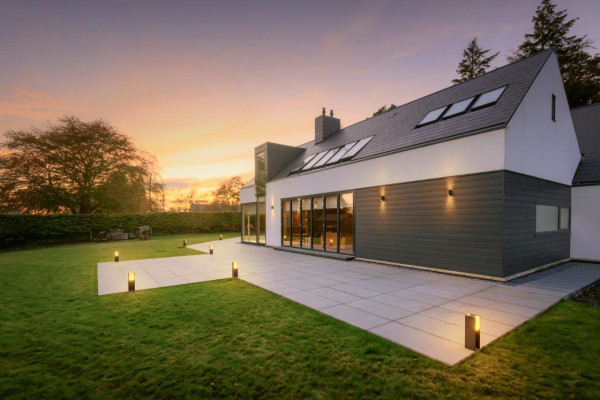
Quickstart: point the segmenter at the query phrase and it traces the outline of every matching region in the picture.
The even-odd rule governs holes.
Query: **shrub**
[[[146,225],[151,227],[154,234],[227,232],[240,231],[240,212],[189,213],[174,213],[154,213],[110,215],[95,214],[83,215],[64,214],[52,215],[0,215],[0,238],[5,247],[21,243],[42,242],[46,243],[57,242],[70,242],[92,240],[98,236],[99,232],[121,229],[126,232],[133,232],[137,227]]]

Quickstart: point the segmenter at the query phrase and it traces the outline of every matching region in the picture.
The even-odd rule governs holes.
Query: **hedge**
[[[100,232],[121,229],[125,232],[130,232],[141,226],[150,226],[155,234],[228,232],[240,230],[241,217],[239,212],[189,213],[171,213],[158,213],[107,215],[98,214],[82,215],[63,214],[55,215],[0,215],[0,239],[5,246],[25,242],[63,242],[91,240],[97,237]]]

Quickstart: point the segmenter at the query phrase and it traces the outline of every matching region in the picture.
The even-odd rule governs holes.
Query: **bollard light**
[[[480,316],[473,314],[465,314],[465,348],[475,351],[480,349]]]
[[[219,240],[223,240],[223,236],[221,233],[219,236]]]
[[[114,262],[119,262],[119,252],[117,251],[115,251],[114,256]]]
[[[213,252],[213,247],[211,244],[209,247],[209,254],[211,254],[212,256]]]
[[[187,240],[185,239],[183,239],[183,247],[185,248],[187,245]]]
[[[129,272],[128,275],[128,291],[131,292],[135,291],[135,273],[133,272]]]
[[[238,278],[238,264],[237,262],[233,262],[232,265],[232,278]]]

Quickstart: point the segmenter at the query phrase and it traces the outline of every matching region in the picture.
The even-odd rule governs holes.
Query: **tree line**
[[[55,214],[65,213],[74,214],[126,214],[165,211],[166,205],[165,185],[160,174],[156,157],[137,147],[131,138],[104,120],[84,121],[72,116],[65,116],[55,124],[48,124],[45,128],[25,130],[10,130],[5,133],[5,141],[0,152],[0,213]],[[239,203],[239,188],[243,185],[240,176],[222,181],[213,193],[213,205],[226,205],[230,211]],[[183,210],[188,211],[195,198],[185,199],[187,203]],[[176,198],[175,203],[182,199]]]
[[[514,62],[530,56],[546,49],[553,48],[557,56],[568,101],[571,108],[598,102],[600,101],[600,54],[589,54],[593,48],[593,41],[585,35],[581,36],[571,34],[571,29],[579,18],[569,18],[567,10],[558,10],[551,0],[542,0],[532,18],[533,28],[532,32],[525,35],[521,44],[507,57],[507,61]],[[492,50],[483,48],[474,37],[464,50],[456,72],[458,77],[452,80],[452,84],[458,84],[486,73],[494,59],[498,56],[499,52],[489,54]],[[396,107],[393,103],[390,108],[382,107],[373,113],[373,117]]]

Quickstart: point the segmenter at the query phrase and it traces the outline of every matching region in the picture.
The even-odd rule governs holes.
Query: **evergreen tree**
[[[377,110],[377,111],[373,113],[373,117],[384,113],[393,109],[397,108],[397,106],[396,105],[392,103],[388,109],[386,104]]]
[[[556,11],[556,5],[549,0],[542,0],[532,20],[534,26],[533,32],[525,35],[524,40],[508,59],[510,61],[516,61],[549,48],[553,48],[557,56],[570,107],[575,107],[600,101],[600,54],[592,55],[586,51],[592,48],[592,41],[585,36],[570,35],[570,31],[578,18],[568,19],[567,10]]]
[[[490,66],[490,63],[497,57],[499,53],[497,53],[487,56],[487,54],[492,50],[480,48],[476,36],[463,51],[463,58],[459,63],[456,71],[460,77],[452,80],[452,83],[457,84],[484,74]]]

